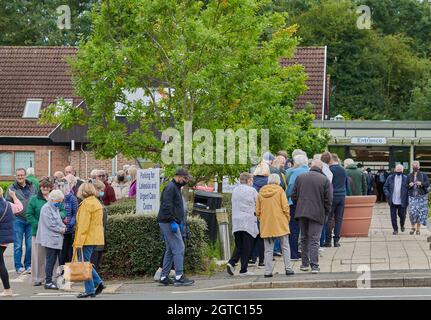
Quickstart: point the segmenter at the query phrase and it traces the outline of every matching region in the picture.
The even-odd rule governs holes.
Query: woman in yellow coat
[[[264,277],[272,277],[274,241],[279,238],[285,266],[285,271],[286,275],[294,275],[290,259],[290,249],[288,236],[290,233],[289,227],[290,215],[289,206],[285,192],[280,185],[280,176],[277,174],[271,174],[268,178],[268,184],[264,186],[260,189],[256,204],[256,215],[260,222],[260,237],[264,240],[265,254],[265,268]]]
[[[95,246],[104,245],[103,212],[103,207],[97,197],[97,191],[91,182],[81,184],[77,195],[82,201],[77,212],[75,236],[73,246],[75,248],[82,248],[83,255],[86,262],[90,262],[91,257]],[[93,267],[92,272],[92,280],[85,281],[85,292],[78,295],[78,298],[94,297],[102,292],[105,287],[101,278]]]

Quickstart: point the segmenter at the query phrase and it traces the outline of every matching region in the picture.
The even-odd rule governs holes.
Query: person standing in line
[[[96,198],[97,192],[93,184],[89,182],[81,185],[78,191],[78,197],[82,199],[82,201],[78,209],[76,221],[75,233],[73,246],[74,250],[82,249],[82,252],[79,252],[78,257],[79,261],[90,262],[94,247],[100,245],[104,245],[103,214],[103,207],[99,200]],[[94,297],[102,293],[102,292],[106,287],[94,267],[92,269],[92,279],[85,282],[85,292],[78,295],[77,298],[83,298]]]
[[[428,212],[428,189],[430,185],[428,177],[426,174],[420,171],[420,164],[417,160],[412,163],[413,172],[409,174],[407,182],[408,191],[409,199],[409,215],[412,228],[410,235],[413,235],[416,231],[416,235],[420,235],[420,229],[421,225],[427,226]]]
[[[36,239],[40,217],[42,207],[48,202],[48,197],[54,186],[51,180],[47,177],[40,180],[40,189],[37,195],[33,196],[29,202],[25,214],[28,222],[31,226],[32,238],[32,242],[31,261],[32,269],[31,278],[33,286],[41,286],[45,279],[46,271],[46,250],[41,244],[37,243]],[[66,219],[66,212],[62,205],[60,208],[60,212],[62,219]]]
[[[106,233],[107,215],[107,211],[106,206],[103,205],[103,201],[105,186],[103,182],[96,180],[93,184],[96,190],[97,194],[96,198],[99,200],[103,207],[103,225],[105,244],[103,245],[99,245],[94,247],[94,250],[91,257],[91,262],[94,266],[97,272],[99,272],[101,267],[102,260],[104,249],[106,245]]]
[[[35,172],[34,168],[30,167],[31,168],[27,168],[26,173],[27,174],[26,179],[33,183],[33,184],[35,188],[37,193],[39,190],[39,182],[36,178],[35,176]]]
[[[45,266],[45,289],[50,290],[58,290],[57,286],[53,281],[53,274],[55,265],[58,263],[63,243],[63,235],[66,231],[66,227],[60,214],[60,207],[62,207],[64,199],[63,193],[59,190],[54,190],[49,193],[48,202],[43,205],[40,211],[40,217],[36,237],[36,242],[45,248],[46,255]]]
[[[289,232],[289,222],[290,218],[288,201],[284,190],[280,185],[280,176],[277,174],[271,174],[268,178],[268,185],[261,188],[258,195],[256,205],[256,215],[260,222],[260,232],[261,236],[264,241],[265,251],[265,268],[264,277],[273,277],[273,258],[274,240],[279,238],[285,267],[285,274],[289,276],[294,274],[290,259]]]
[[[128,169],[127,174],[127,178],[130,183],[130,187],[128,195],[129,198],[136,198],[136,194],[137,188],[136,183],[137,185],[137,170],[135,166],[130,166]]]
[[[37,194],[36,188],[34,186],[30,181],[26,179],[26,170],[22,168],[16,169],[16,180],[8,189],[6,197],[6,201],[12,202],[13,199],[9,196],[10,190],[14,192],[23,205],[23,210],[15,215],[14,224],[14,263],[17,274],[27,273],[31,273],[31,251],[32,243],[31,245],[32,238],[31,225],[27,220],[25,214],[29,202],[31,197]],[[24,266],[22,263],[22,253],[23,237],[25,240],[25,249]]]
[[[332,234],[332,230],[333,220],[335,220],[334,229],[333,228],[334,234],[333,239],[334,243],[334,247],[340,247],[340,237],[343,219],[345,203],[345,198],[347,194],[348,181],[347,177],[347,173],[345,169],[339,164],[339,160],[338,155],[332,153],[329,165],[330,169],[333,174],[332,185],[333,194],[331,210],[327,221],[325,225],[325,247],[331,247]]]
[[[75,228],[76,220],[76,216],[78,208],[78,201],[76,197],[73,192],[73,187],[76,183],[76,177],[70,174],[65,177],[65,179],[58,181],[62,184],[57,185],[58,189],[62,191],[64,195],[64,204],[66,215],[64,222],[66,226],[66,232],[64,233],[63,246],[61,251],[60,260],[60,265],[65,265],[65,263],[71,262],[73,253],[73,237]]]
[[[367,168],[366,170],[367,186],[367,195],[373,195],[374,193],[374,182],[375,180],[374,175],[371,171],[371,168]]]
[[[58,171],[54,173],[54,182],[56,182],[58,180],[64,179],[65,176],[63,172],[62,171]]]
[[[393,235],[397,235],[398,233],[397,213],[400,220],[401,233],[405,231],[406,210],[408,205],[408,197],[407,176],[403,174],[404,167],[400,164],[396,166],[394,174],[390,175],[387,180],[383,188],[386,198],[390,207],[391,220],[393,229]]]
[[[14,241],[14,234],[13,227],[14,215],[22,211],[23,210],[23,206],[21,202],[13,191],[10,191],[9,194],[13,202],[6,201],[3,195],[3,190],[0,186],[0,276],[4,289],[4,290],[0,295],[0,297],[9,297],[14,296],[10,286],[8,270],[7,270],[4,258],[4,252],[6,251],[8,244],[13,243]]]
[[[257,219],[255,215],[256,205],[256,201],[258,194],[256,190],[252,187],[253,183],[253,176],[249,173],[241,173],[240,178],[240,185],[235,188],[232,193],[232,230],[235,240],[235,248],[231,258],[227,264],[227,273],[234,276],[235,266],[241,259],[241,268],[239,276],[255,275],[247,270],[249,257],[255,241],[256,236],[259,232],[257,225]]]
[[[165,186],[161,195],[161,204],[157,218],[161,233],[163,236],[166,248],[160,282],[161,285],[189,286],[193,284],[195,280],[190,280],[185,277],[183,268],[184,264],[184,253],[185,247],[182,232],[185,212],[183,198],[181,192],[181,188],[187,184],[192,178],[186,169],[178,168],[173,179]],[[174,282],[168,277],[173,263],[174,265],[176,274]]]
[[[307,157],[308,160],[307,153],[300,149],[295,149],[292,153],[292,158],[293,164],[286,172],[286,180],[287,184],[289,183],[291,175],[294,169],[298,167],[295,163],[294,160],[297,155],[303,155]]]
[[[288,198],[288,202],[290,207],[290,217],[289,228],[291,233],[289,235],[289,243],[291,251],[291,260],[298,261],[301,257],[299,251],[299,247],[298,243],[300,230],[299,225],[295,217],[296,206],[291,198],[294,185],[296,180],[298,176],[309,171],[308,163],[308,159],[304,154],[299,154],[294,157],[295,168],[291,172],[287,190],[286,189],[286,194]]]
[[[377,202],[384,202],[386,201],[385,196],[383,189],[383,187],[386,181],[388,175],[387,174],[386,170],[382,167],[377,173],[375,176],[376,185],[377,193]]]
[[[332,198],[329,179],[322,173],[323,164],[321,160],[316,159],[312,161],[310,171],[299,176],[296,180],[292,194],[292,199],[296,206],[295,218],[299,220],[299,223],[301,232],[302,264],[300,268],[301,271],[307,271],[311,268],[312,273],[320,273],[319,262],[319,241],[324,223],[331,210],[332,202]]]
[[[125,171],[121,170],[117,172],[116,178],[112,185],[113,188],[115,192],[115,196],[117,200],[128,198],[128,196],[130,188],[130,183],[126,178]]]
[[[101,181],[105,186],[103,200],[102,198],[103,203],[105,206],[109,206],[111,204],[116,201],[115,191],[112,187],[108,182],[107,177],[108,177],[106,171],[102,170],[99,170],[97,176],[97,180]]]
[[[75,196],[76,196],[79,188],[82,183],[84,183],[84,181],[80,179],[80,178],[76,176],[76,171],[72,165],[68,165],[70,166],[66,166],[64,172],[66,176],[71,175],[75,177],[76,179],[76,184],[74,185],[72,190]]]
[[[350,187],[352,196],[358,196],[367,195],[367,186],[366,179],[364,175],[361,170],[360,170],[352,159],[347,159],[344,161],[344,165],[347,173],[348,178],[350,182]],[[383,184],[382,186],[382,191],[383,189]]]

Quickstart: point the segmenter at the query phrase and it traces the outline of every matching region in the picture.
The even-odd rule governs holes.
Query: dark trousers
[[[263,263],[264,261],[264,242],[260,235],[257,235],[256,239],[255,237],[253,248],[251,254],[251,259],[256,260],[258,256],[259,259],[259,262]]]
[[[4,253],[7,247],[3,246],[0,246],[0,277],[3,284],[4,289],[10,289],[9,277],[7,269],[5,265],[4,257]]]
[[[247,273],[248,260],[252,249],[254,244],[255,239],[247,232],[243,231],[238,231],[234,232],[235,248],[229,263],[233,266],[240,260],[241,262],[241,266],[240,273]]]
[[[71,262],[73,253],[73,247],[72,247],[74,239],[74,235],[73,233],[64,234],[64,236],[63,245],[60,257],[59,265],[65,265],[65,263]]]
[[[306,218],[300,218],[299,222],[301,233],[301,252],[302,264],[305,266],[312,266],[318,267],[319,255],[319,240],[321,236],[323,225],[313,220]]]
[[[377,191],[377,202],[385,202],[386,200],[386,198],[383,189],[384,183],[378,182],[376,183]]]
[[[289,227],[290,231],[289,238],[289,242],[291,255],[291,259],[298,259],[299,257],[299,247],[298,245],[300,230],[298,222],[295,218],[295,212],[296,206],[291,204],[290,209],[290,218]]]
[[[404,227],[405,222],[406,218],[406,208],[401,206],[402,205],[397,205],[391,204],[390,207],[391,218],[392,226],[394,231],[398,231],[397,217],[397,213],[400,220],[400,226],[403,227]]]
[[[90,260],[94,267],[96,271],[96,272],[100,272],[100,268],[102,260],[103,254],[103,250],[98,250],[100,251],[93,250]]]
[[[45,270],[46,276],[45,283],[48,284],[52,283],[52,276],[55,264],[60,257],[61,250],[60,249],[56,249],[45,247],[46,251],[46,257]]]
[[[335,218],[334,235],[333,239],[335,243],[339,242],[343,219],[344,210],[345,204],[345,196],[335,197],[334,196],[331,211],[325,226],[326,232],[325,231],[326,236],[325,243],[331,243],[332,233],[332,229],[333,221]]]

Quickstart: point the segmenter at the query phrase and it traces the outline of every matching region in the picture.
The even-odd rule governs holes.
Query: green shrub
[[[159,266],[164,248],[164,245],[160,235],[160,230],[155,215],[120,215],[109,215],[107,223],[107,241],[102,268],[102,273],[106,276],[111,277],[115,276],[128,277],[148,275],[152,276]],[[206,271],[210,262],[206,256],[208,249],[204,239],[206,231],[206,224],[202,219],[189,217],[188,221],[190,233],[190,239],[186,240],[185,261],[185,272],[189,273]]]
[[[5,193],[7,189],[13,182],[14,181],[0,181],[0,186],[4,191]]]
[[[122,215],[135,214],[136,212],[136,199],[122,199],[120,200],[115,202],[109,206],[107,206],[107,211],[108,215]]]

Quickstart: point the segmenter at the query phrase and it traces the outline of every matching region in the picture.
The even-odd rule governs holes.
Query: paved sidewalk
[[[344,272],[356,272],[359,266],[367,265],[372,271],[389,270],[426,270],[430,269],[431,257],[431,251],[427,238],[431,233],[427,227],[422,227],[420,235],[409,235],[410,227],[409,217],[406,218],[405,232],[397,235],[392,235],[392,228],[388,204],[382,203],[377,203],[374,208],[371,226],[368,237],[352,238],[342,238],[340,241],[341,247],[335,248],[333,247],[324,249],[319,260],[321,272],[329,272],[333,273]],[[281,257],[276,257],[273,272],[275,274],[284,274],[284,265]],[[258,275],[263,274],[264,269],[253,267],[248,269]],[[299,270],[301,261],[293,262],[293,267],[296,273],[304,273]]]

